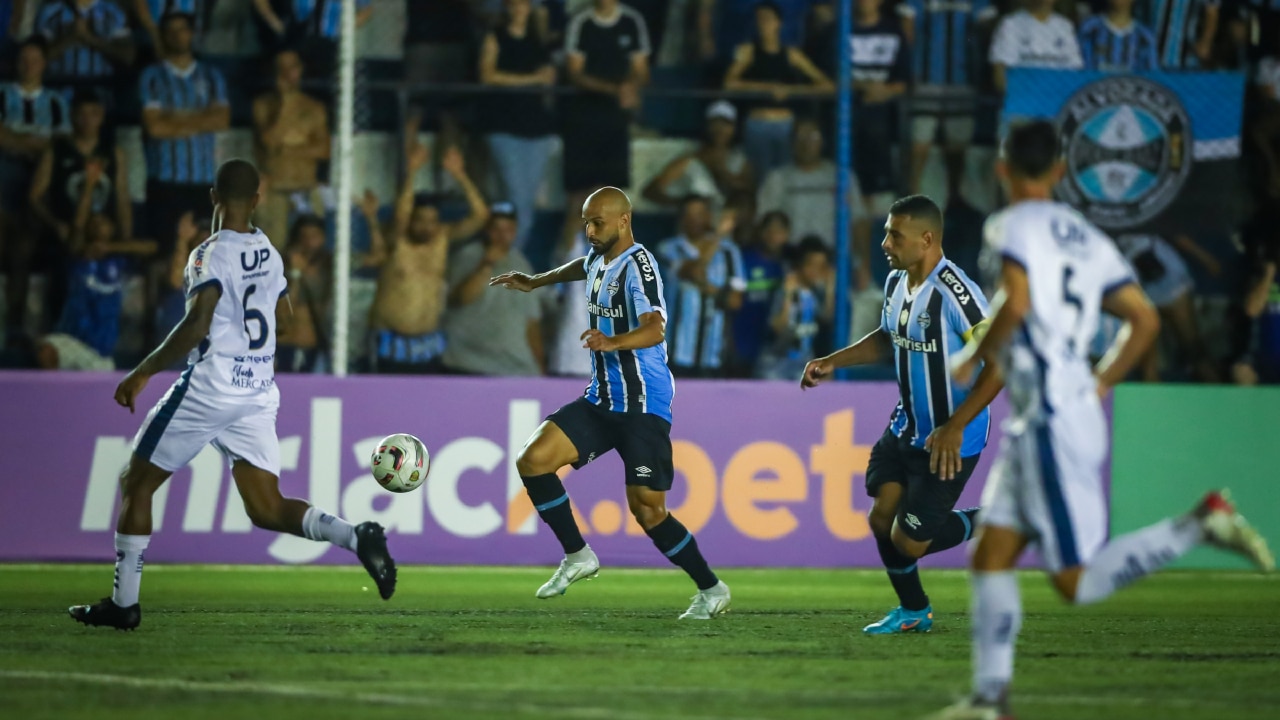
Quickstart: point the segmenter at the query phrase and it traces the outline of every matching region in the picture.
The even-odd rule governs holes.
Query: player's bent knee
[[[894,516],[892,512],[884,512],[874,506],[868,513],[868,522],[874,536],[881,538],[890,537],[893,528]]]
[[[901,553],[911,558],[918,559],[924,556],[931,544],[931,540],[919,540],[912,538],[902,531],[900,527],[895,525],[891,533],[891,538],[895,547]]]

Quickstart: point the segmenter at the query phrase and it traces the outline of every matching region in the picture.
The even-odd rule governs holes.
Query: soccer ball
[[[389,436],[380,441],[371,458],[371,471],[376,481],[386,490],[397,493],[405,493],[417,489],[425,480],[429,471],[430,459],[429,454],[423,443],[417,438],[408,434],[398,433]]]

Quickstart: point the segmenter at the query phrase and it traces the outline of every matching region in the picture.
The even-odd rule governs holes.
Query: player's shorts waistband
[[[374,351],[378,359],[402,363],[427,363],[443,355],[446,345],[445,336],[442,331],[413,336],[405,335],[389,330],[381,330],[374,333]]]

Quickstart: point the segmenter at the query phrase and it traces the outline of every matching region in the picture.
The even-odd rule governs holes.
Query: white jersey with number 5
[[[1096,386],[1089,358],[1090,343],[1097,330],[1103,297],[1113,290],[1136,279],[1111,239],[1067,205],[1050,201],[1025,201],[991,217],[985,225],[985,269],[997,278],[1004,259],[1019,264],[1026,272],[1031,300],[1029,311],[1010,342],[1003,361],[1006,383],[1016,418],[1041,422],[1058,410],[1094,401]]]
[[[191,392],[228,398],[247,399],[273,404],[279,401],[274,379],[274,357],[276,346],[275,308],[279,300],[288,290],[282,258],[260,229],[250,233],[222,230],[199,245],[191,254],[185,272],[186,293],[189,298],[201,289],[211,285],[220,287],[221,293],[207,337],[191,355]]]
[[[1103,298],[1111,291],[1136,279],[1111,240],[1068,206],[1048,201],[1021,202],[987,221],[984,266],[998,274],[1004,260],[1020,264],[1026,272],[1031,306],[1001,359],[1013,412],[982,496],[982,522],[985,526],[1010,528],[1024,535],[1038,548],[1044,564],[1052,573],[1087,564],[1107,538],[1107,499],[1101,476],[1108,448],[1107,426],[1089,359],[1089,346],[1098,325]]]

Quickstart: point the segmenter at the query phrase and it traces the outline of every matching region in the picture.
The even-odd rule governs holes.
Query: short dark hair
[[[189,28],[194,29],[196,25],[196,19],[194,15],[190,13],[178,11],[170,11],[162,15],[158,24],[162,32],[167,24],[176,20],[181,20],[186,22]]]
[[[793,268],[798,268],[810,254],[820,253],[829,260],[831,259],[831,249],[821,237],[814,235],[807,235],[797,242],[791,249],[788,260]]]
[[[42,54],[47,58],[49,45],[45,38],[39,35],[33,34],[21,42],[18,46],[19,52],[28,47],[34,47],[40,50]]]
[[[323,231],[327,230],[324,220],[315,214],[307,213],[297,217],[290,228],[286,247],[292,247],[298,242],[301,235],[302,230],[311,227],[317,227]]]
[[[754,11],[766,9],[772,12],[777,18],[781,19],[783,16],[782,10],[780,4],[774,0],[761,0],[754,6]]]
[[[250,161],[236,158],[226,161],[218,169],[215,181],[215,190],[221,202],[248,201],[257,194],[260,183],[259,173]]]
[[[711,200],[706,196],[694,193],[689,193],[681,198],[679,205],[680,212],[683,213],[690,204],[699,203],[706,205],[710,210],[711,204]]]
[[[105,100],[101,93],[96,88],[86,87],[80,87],[74,90],[71,102],[71,108],[75,109],[84,105],[91,104],[106,105]]]
[[[1056,126],[1046,120],[1033,120],[1014,125],[1005,137],[1001,147],[1001,154],[1011,171],[1018,176],[1030,179],[1044,177],[1060,158],[1062,151],[1060,134]]]
[[[943,228],[943,215],[941,210],[931,198],[921,194],[917,194],[904,197],[894,202],[889,209],[889,216],[898,215],[926,221],[939,231]]]
[[[786,212],[779,210],[776,210],[765,213],[759,220],[757,226],[763,228],[774,222],[778,222],[782,224],[789,230],[792,225],[790,217]]]

